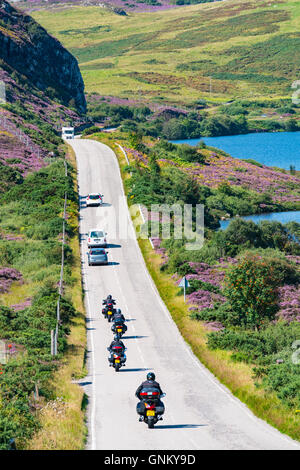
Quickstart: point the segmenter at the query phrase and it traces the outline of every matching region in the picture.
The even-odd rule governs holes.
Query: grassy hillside
[[[32,16],[61,41],[78,59],[87,91],[121,97],[136,98],[150,102],[167,102],[179,105],[196,105],[197,101],[204,98],[217,104],[230,99],[290,98],[292,93],[291,83],[299,78],[300,2],[289,0],[270,1],[258,0],[230,0],[223,2],[202,4],[149,13],[131,12],[125,17],[95,6],[34,11]]]

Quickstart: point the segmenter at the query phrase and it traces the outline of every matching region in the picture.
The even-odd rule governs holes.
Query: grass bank
[[[183,337],[198,358],[234,395],[248,406],[256,416],[264,420],[282,432],[297,440],[300,440],[299,415],[284,406],[274,393],[266,392],[262,389],[257,389],[254,382],[252,366],[244,363],[234,363],[230,357],[232,352],[221,350],[210,350],[207,346],[207,337],[208,331],[201,322],[194,321],[190,318],[190,314],[182,296],[178,296],[178,289],[170,275],[160,272],[161,256],[156,254],[147,240],[140,240],[139,244],[148,269],[157,287],[161,297],[171,314]]]
[[[63,159],[57,159],[41,170],[30,174],[19,183],[1,195],[0,218],[1,223],[0,240],[0,347],[10,352],[2,361],[0,380],[0,449],[9,449],[9,439],[14,438],[18,449],[51,450],[83,449],[85,440],[86,430],[83,405],[85,401],[83,391],[76,381],[85,375],[84,363],[86,342],[84,309],[82,298],[78,228],[78,209],[76,179],[72,166],[75,157],[68,152],[68,175],[66,175]],[[63,282],[63,294],[60,301],[60,322],[58,340],[58,356],[50,355],[51,338],[50,331],[56,328],[58,292],[57,288],[61,267],[62,220],[65,190],[68,195],[67,207],[66,238],[64,248],[65,260]]]
[[[82,387],[76,381],[86,375],[85,362],[86,341],[85,312],[81,276],[80,247],[78,227],[78,213],[77,204],[72,203],[68,215],[68,221],[74,230],[74,234],[69,243],[73,255],[71,268],[72,272],[72,281],[66,288],[65,296],[70,299],[78,315],[73,319],[68,338],[68,348],[61,365],[53,379],[52,384],[57,399],[50,402],[41,410],[40,415],[41,429],[29,443],[28,449],[33,450],[80,450],[84,448],[87,432],[87,428],[85,424],[85,395]],[[71,147],[68,147],[67,159],[72,167],[76,169],[76,160],[74,152]],[[77,191],[77,174],[74,170],[73,180],[74,190]]]

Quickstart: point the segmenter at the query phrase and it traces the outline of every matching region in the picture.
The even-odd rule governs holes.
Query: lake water
[[[207,145],[215,147],[225,151],[233,157],[243,159],[253,159],[265,165],[283,168],[289,170],[291,165],[295,166],[296,170],[300,170],[300,132],[272,132],[268,133],[255,133],[240,135],[217,137],[205,137],[197,139],[192,139],[172,141],[174,143],[186,143],[193,146],[197,145],[200,140],[204,141]]]
[[[204,141],[208,146],[212,146],[223,150],[236,158],[251,158],[267,166],[275,166],[289,170],[291,165],[295,166],[296,170],[300,170],[300,132],[272,132],[270,133],[256,133],[240,135],[217,137],[205,137],[197,139],[176,140],[171,142],[180,144],[185,143],[194,146],[196,146],[200,140]],[[262,220],[277,221],[284,224],[293,221],[300,223],[300,211],[289,211],[285,212],[278,212],[266,214],[243,216],[242,218],[246,220],[252,220],[257,223]],[[225,229],[229,224],[230,220],[220,221],[221,229]]]
[[[245,216],[239,217],[245,220],[251,220],[257,223],[263,220],[272,221],[277,221],[282,223],[283,224],[293,221],[300,223],[300,211],[289,211],[285,212],[276,212],[272,213],[255,215]],[[223,220],[225,221],[220,220],[220,225],[221,225],[220,229],[222,230],[226,229],[232,219],[228,220]]]

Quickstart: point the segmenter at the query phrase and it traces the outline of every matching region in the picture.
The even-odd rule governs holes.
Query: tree
[[[239,264],[232,266],[225,277],[226,288],[224,292],[233,310],[238,316],[240,325],[257,329],[261,326],[266,319],[273,319],[278,308],[277,304],[278,298],[277,287],[279,283],[276,272],[271,264],[258,255],[246,254]]]
[[[186,132],[185,127],[181,121],[179,119],[173,118],[163,124],[163,134],[165,138],[172,140],[188,138],[186,136]]]
[[[177,146],[177,153],[181,159],[182,159],[189,162],[194,162],[203,163],[205,159],[205,157],[198,151],[197,147],[193,147],[189,145],[185,144],[182,144]]]
[[[229,195],[233,195],[233,190],[230,185],[226,180],[218,185],[218,192],[222,193],[223,194]]]
[[[290,119],[286,121],[285,126],[285,130],[289,132],[291,132],[298,131],[299,129],[298,124],[297,126],[297,121],[293,119]]]
[[[227,242],[238,245],[244,245],[248,243],[251,246],[257,247],[261,245],[260,240],[261,235],[259,227],[252,221],[246,221],[242,219],[238,218],[232,220],[227,228],[225,232]]]
[[[262,247],[266,248],[268,247],[273,248],[277,248],[282,251],[284,251],[285,246],[289,243],[291,238],[286,227],[279,222],[275,221],[269,221],[265,220],[260,222],[258,226],[261,232]]]
[[[138,150],[142,142],[142,136],[140,133],[134,132],[130,132],[128,138],[129,143],[131,148]]]

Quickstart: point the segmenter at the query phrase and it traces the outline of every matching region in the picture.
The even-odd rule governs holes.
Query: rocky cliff
[[[86,109],[86,103],[84,93],[84,85],[77,61],[60,43],[60,42],[51,36],[37,23],[29,16],[12,7],[7,1],[0,0],[0,67],[5,68],[8,66],[7,72],[13,70],[22,75],[28,78],[32,85],[44,92],[53,99],[60,101],[64,105],[75,107],[80,113],[84,113]]]

